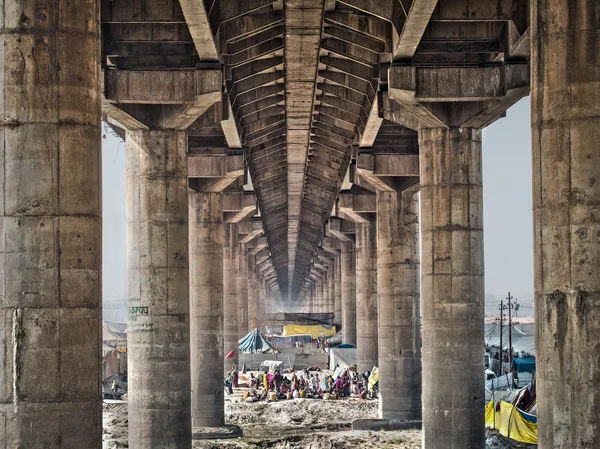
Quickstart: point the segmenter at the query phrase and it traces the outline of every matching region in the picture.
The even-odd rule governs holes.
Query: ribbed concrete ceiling
[[[386,90],[387,64],[394,58],[396,65],[408,64],[414,67],[478,67],[501,64],[508,54],[513,61],[524,61],[529,55],[528,3],[505,0],[470,2],[462,0],[131,0],[102,0],[103,66],[109,71],[213,69],[223,63],[226,89],[231,109],[230,119],[222,122],[223,136],[201,120],[190,129],[190,151],[205,145],[237,147],[243,146],[258,199],[273,264],[282,296],[294,300],[302,297],[323,230],[356,146],[373,147],[382,122],[378,115],[377,91]],[[172,106],[160,104],[120,104],[122,110],[141,120]],[[439,102],[414,104],[416,115],[444,110],[452,103]],[[395,147],[402,148],[402,142],[392,135]],[[487,105],[481,102],[472,106],[478,110]],[[428,81],[435,85],[435,76]]]
[[[341,3],[323,0],[287,0],[283,1],[255,0],[247,2],[219,2],[206,0],[205,6],[226,67],[227,89],[234,116],[246,150],[250,171],[260,205],[263,221],[281,292],[294,301],[300,296],[322,234],[324,222],[329,216],[351,158],[352,144],[359,141],[367,126],[379,85],[379,62],[386,62],[392,32],[389,23],[381,19],[361,13]]]

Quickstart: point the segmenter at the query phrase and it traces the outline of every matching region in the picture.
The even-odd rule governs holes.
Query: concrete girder
[[[392,30],[391,23],[378,17],[353,13],[338,11],[326,11],[325,16],[325,24],[334,24],[338,26],[352,30],[357,33],[368,36],[373,40],[376,40],[384,44],[384,48],[379,53],[391,52],[392,42]]]
[[[400,100],[409,95],[416,100],[422,102],[447,102],[486,101],[507,95],[509,91],[529,85],[529,64],[503,64],[498,66],[473,68],[467,67],[456,67],[436,68],[405,66],[391,66],[388,73],[388,84],[391,97]]]
[[[256,46],[232,55],[225,55],[224,58],[227,65],[234,66],[238,66],[267,55],[275,53],[284,48],[284,38],[275,38],[265,42],[264,42]]]
[[[107,100],[104,96],[102,99],[102,108],[103,120],[107,121],[110,124],[118,127],[124,130],[133,131],[149,130],[149,127]]]
[[[374,65],[380,63],[380,58],[378,54],[367,49],[354,44],[349,43],[343,40],[331,37],[327,37],[322,40],[321,48],[335,55],[344,57],[355,62],[367,65]],[[385,62],[389,62],[389,60],[384,59]]]
[[[264,232],[262,229],[263,228],[252,231],[243,238],[240,241],[240,243],[245,245],[249,244],[262,235],[263,235]]]
[[[219,34],[219,28],[226,22],[238,18],[255,11],[259,10],[275,3],[278,0],[245,0],[241,2],[230,1],[226,2],[222,2],[218,0],[209,0],[206,2],[209,6],[209,18],[214,37]]]
[[[242,118],[272,106],[282,103],[285,99],[284,95],[276,94],[278,95],[267,96],[255,102],[249,103],[239,107],[236,114],[236,118],[238,117]]]
[[[326,35],[364,49],[376,54],[386,53],[386,42],[372,37],[365,33],[358,32],[355,30],[335,25],[326,25],[324,28],[324,34]]]
[[[253,216],[254,216],[257,210],[256,206],[247,206],[237,213],[232,217],[224,221],[228,222],[226,223],[231,223],[236,224]]]
[[[342,218],[350,221],[356,224],[369,224],[369,220],[366,219],[351,209],[342,207],[340,207],[338,211],[338,215]]]
[[[256,47],[283,35],[284,33],[284,26],[280,23],[276,23],[269,27],[268,27],[257,33],[243,38],[237,39],[226,44],[226,50],[225,55],[234,55],[248,50],[251,48]]]
[[[244,64],[231,68],[227,65],[226,75],[227,73],[228,87],[244,79],[265,71],[274,69],[283,65],[283,57],[278,55],[253,60]]]
[[[223,154],[219,155],[204,155],[190,156],[188,164],[188,177],[193,178],[221,178],[227,176],[229,172],[235,171],[236,172],[243,168],[243,157]]]
[[[367,169],[373,174],[368,176],[408,177],[419,177],[419,154],[392,154],[386,153],[364,154],[358,154],[356,174],[365,174]]]
[[[165,129],[174,129],[185,130],[215,103],[221,101],[222,80],[220,70],[193,70],[177,71],[167,70],[163,71],[155,70],[139,71],[105,70],[105,100],[119,106],[123,112],[116,115],[128,126],[136,126],[133,121],[125,119],[124,114],[128,115],[141,122],[146,121],[143,114],[138,114],[139,109],[127,107],[128,104],[143,105],[182,105],[170,110],[164,108],[160,121],[160,126]],[[114,108],[106,106],[105,111],[110,114],[115,112]]]
[[[274,24],[283,23],[284,19],[282,10],[273,10],[259,14],[255,13],[255,14],[243,16],[233,19],[221,25],[219,39],[225,42],[233,40],[241,39],[245,37],[259,32],[265,28],[271,28]]]
[[[481,128],[488,125],[500,117],[508,107],[529,93],[529,64],[517,64],[503,64],[498,67],[464,68],[437,68],[435,73],[418,69],[405,71],[394,67],[390,68],[390,83],[389,96],[397,101],[391,101],[387,95],[383,95],[384,118],[412,129],[431,128],[445,128],[450,126],[475,127]],[[415,74],[404,81],[398,78],[401,73]],[[474,76],[467,83],[471,86],[466,88],[466,78],[469,74]],[[491,87],[485,85],[489,80],[488,76],[494,80]],[[493,91],[498,91],[498,97],[493,97]],[[450,94],[450,89],[456,89],[455,94]],[[457,97],[456,92],[462,93],[462,97]],[[461,102],[450,102],[460,98]]]

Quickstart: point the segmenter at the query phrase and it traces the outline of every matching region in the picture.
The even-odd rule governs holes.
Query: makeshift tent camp
[[[241,352],[253,354],[260,354],[268,352],[274,348],[272,346],[258,329],[255,329],[249,333],[241,339],[239,341],[239,349]]]
[[[336,335],[336,326],[306,325],[285,325],[284,327],[283,336],[288,336],[306,334],[310,334],[314,340],[322,336],[329,337]]]
[[[494,406],[494,401],[490,401],[486,407],[485,416],[485,424],[487,428],[496,429],[504,436],[520,442],[531,444],[537,444],[537,417],[526,413],[509,403],[504,401],[500,401],[497,406]]]
[[[532,373],[536,371],[536,358],[515,358],[512,362],[512,371],[515,371],[521,373],[525,372]]]

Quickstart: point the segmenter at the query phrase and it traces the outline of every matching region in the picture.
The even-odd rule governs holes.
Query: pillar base
[[[422,421],[418,420],[413,421],[401,420],[377,419],[357,419],[352,422],[352,430],[365,431],[395,431],[415,429],[422,429]]]
[[[198,427],[194,426],[192,434],[192,440],[209,440],[224,439],[241,438],[243,435],[243,431],[239,426],[233,425],[223,425],[225,426],[213,427]]]

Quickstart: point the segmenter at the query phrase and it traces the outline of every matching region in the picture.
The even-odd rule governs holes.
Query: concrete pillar
[[[251,255],[248,255],[247,260],[247,275],[248,307],[248,333],[257,327],[257,301],[259,289],[255,273],[255,257]]]
[[[327,313],[333,313],[335,316],[335,268],[332,266],[328,272],[328,285],[327,308]]]
[[[355,246],[353,242],[345,241],[341,243],[341,287],[342,315],[342,342],[345,344],[351,344],[356,345],[356,266]]]
[[[190,209],[190,252],[191,342],[192,388],[193,392],[192,409],[192,425],[197,426],[209,426],[214,427],[224,425],[224,394],[222,373],[224,356],[223,349],[223,253],[224,237],[222,217],[221,193],[191,192],[189,201]]]
[[[357,345],[357,366],[359,372],[370,371],[373,367],[378,365],[378,323],[377,300],[377,246],[376,221],[374,217],[367,223],[356,224],[356,323]]]
[[[535,318],[536,330],[538,409],[538,440],[540,449],[576,448],[587,449],[600,447],[600,415],[597,410],[600,399],[600,322],[596,313],[600,288],[600,254],[598,216],[600,165],[600,55],[600,13],[597,0],[532,1],[532,85],[531,96],[533,163],[533,190],[535,269]]]
[[[481,130],[469,128],[451,128],[447,129],[424,129],[419,132],[420,160],[422,252],[423,332],[423,414],[424,446],[428,449],[452,449],[481,448],[484,444],[484,385],[480,379],[484,371],[483,354],[484,305],[484,280],[481,154]],[[449,374],[453,377],[452,382],[443,381]]]
[[[188,268],[188,230],[187,141],[185,132],[173,131],[127,132],[126,140],[127,164],[127,201],[126,205],[128,292],[128,380],[129,442],[131,448],[189,448],[191,443],[190,390],[190,342]]]
[[[225,239],[223,263],[223,309],[224,331],[224,354],[227,355],[230,351],[235,350],[235,354],[233,358],[223,359],[224,374],[226,375],[232,369],[232,365],[239,367],[238,341],[239,339],[239,298],[237,288],[238,286],[237,281],[239,266],[238,262],[239,254],[238,233],[236,224],[226,223],[224,226],[224,233]]]
[[[48,9],[33,0],[5,0],[0,10],[0,150],[2,162],[0,248],[1,283],[0,308],[0,446],[8,448],[100,448],[102,432],[101,401],[101,238],[100,81],[99,4],[97,0],[57,1]]]
[[[420,319],[419,264],[418,214],[417,190],[412,188],[402,193],[393,190],[377,192],[377,284],[379,317],[378,340],[380,376],[379,387],[380,391],[379,412],[381,419],[421,420],[421,362]]]
[[[339,331],[342,321],[342,296],[341,289],[342,291],[341,272],[341,257],[337,256],[333,267],[334,273],[334,321]]]
[[[239,249],[240,253],[238,260],[239,264],[238,279],[237,278],[239,297],[239,312],[238,317],[239,321],[238,336],[238,340],[248,333],[248,328],[249,316],[248,312],[249,304],[248,297],[249,299],[248,280],[248,250],[246,244],[241,244]]]

